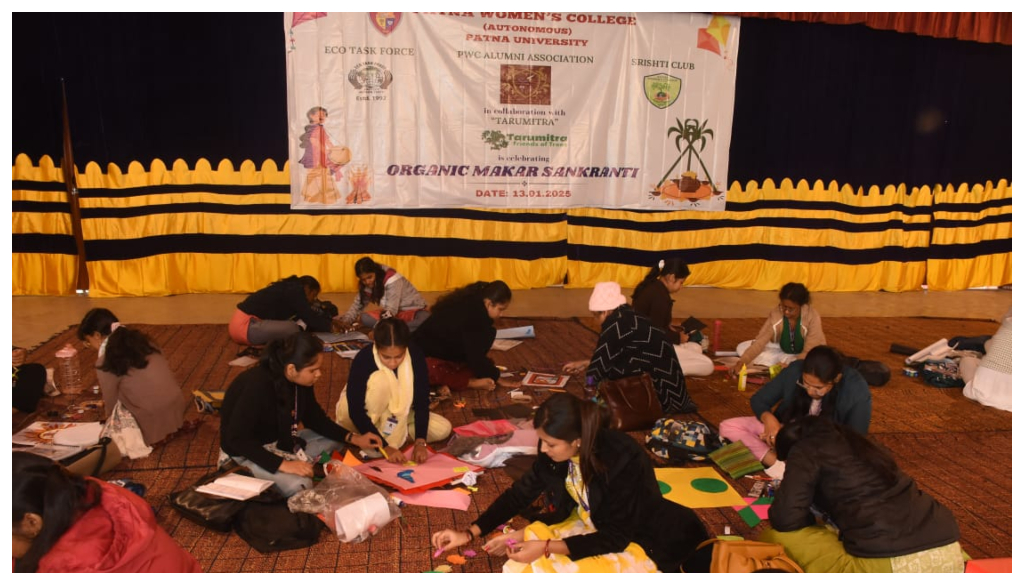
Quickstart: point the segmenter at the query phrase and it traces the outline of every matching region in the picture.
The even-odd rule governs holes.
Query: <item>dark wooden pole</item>
[[[84,291],[87,295],[90,285],[78,197],[76,171],[74,163],[66,91],[64,79],[61,79],[62,101],[63,133],[63,157],[60,165],[63,172],[71,215],[72,232],[76,243],[77,261],[75,292]]]

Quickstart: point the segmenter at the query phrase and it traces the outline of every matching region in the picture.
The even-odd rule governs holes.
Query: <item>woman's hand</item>
[[[431,540],[432,544],[435,549],[446,551],[462,546],[470,542],[469,535],[464,531],[459,531],[448,529],[433,533]]]
[[[520,530],[506,534],[499,534],[487,542],[483,547],[484,551],[493,556],[507,555],[511,552],[510,547],[517,546],[521,542],[525,535],[524,530]]]
[[[350,443],[365,451],[372,451],[381,447],[383,444],[378,436],[372,433],[359,434],[353,433],[351,438]]]
[[[744,363],[741,359],[740,361],[738,361],[729,368],[729,374],[734,377],[737,376],[744,365]]]
[[[412,456],[412,460],[417,463],[424,463],[428,458],[430,453],[426,443],[417,441],[414,446]]]
[[[392,463],[399,464],[403,464],[407,462],[407,459],[403,453],[398,449],[388,446],[383,447],[384,452],[387,456],[387,460]]]
[[[285,460],[279,466],[278,471],[284,473],[292,474],[300,476],[312,478],[313,476],[313,463],[306,461],[297,461]]]
[[[509,559],[528,564],[542,557],[547,541],[535,540],[532,540],[518,543],[510,547],[507,555]]]
[[[503,388],[513,389],[521,387],[522,383],[521,380],[515,380],[507,378],[503,378],[499,377],[497,381],[497,385]]]
[[[589,360],[580,360],[566,363],[563,367],[563,372],[572,374],[576,374],[583,373],[589,365]]]
[[[770,412],[766,412],[762,414],[761,419],[764,426],[764,430],[759,438],[774,449],[776,437],[782,426],[779,420]]]

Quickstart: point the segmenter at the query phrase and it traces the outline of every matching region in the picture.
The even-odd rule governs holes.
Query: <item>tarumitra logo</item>
[[[500,150],[509,146],[509,140],[501,131],[495,130],[485,130],[482,134],[482,138],[484,142],[490,145],[492,150]]]
[[[711,181],[711,177],[700,155],[706,147],[708,138],[714,138],[714,131],[707,127],[708,120],[699,123],[697,119],[687,119],[681,122],[677,117],[675,126],[668,129],[667,137],[671,139],[675,134],[675,145],[680,154],[652,191],[651,196],[659,196],[669,199],[686,199],[692,201],[704,199],[720,192]],[[682,172],[678,179],[668,179],[685,156],[686,160],[686,171]],[[698,180],[696,172],[692,171],[694,158],[696,160],[704,174],[706,180],[702,181]]]

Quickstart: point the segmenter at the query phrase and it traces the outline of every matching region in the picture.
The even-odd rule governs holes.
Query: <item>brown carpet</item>
[[[892,450],[902,468],[915,478],[921,488],[952,509],[959,523],[963,548],[975,558],[1011,557],[1012,414],[979,405],[963,397],[959,389],[937,389],[901,374],[903,356],[889,353],[891,343],[920,348],[944,337],[994,334],[997,324],[991,322],[909,318],[861,319],[823,319],[829,342],[853,357],[883,361],[894,371],[890,383],[874,390],[871,436]],[[210,531],[182,518],[166,503],[168,494],[189,484],[214,467],[218,451],[219,417],[190,410],[187,417],[198,425],[159,445],[147,459],[126,460],[103,479],[128,478],[147,486],[146,499],[153,505],[161,525],[197,558],[206,572],[423,572],[443,563],[431,557],[429,534],[445,527],[465,527],[513,481],[504,468],[484,472],[468,512],[410,506],[403,508],[403,517],[363,544],[343,544],[325,530],[318,544],[308,549],[261,555],[235,535]],[[228,339],[226,325],[137,325],[162,348],[187,394],[196,388],[225,389],[241,369],[227,365],[240,348]],[[505,319],[499,326],[535,325],[537,336],[506,352],[491,352],[496,362],[513,370],[556,371],[564,361],[588,358],[597,338],[590,322],[544,318]],[[724,418],[749,415],[749,397],[756,386],[741,394],[723,373],[708,378],[688,378],[689,391],[700,407],[699,418],[715,427]],[[69,411],[84,420],[97,418],[94,410],[78,415],[76,403],[95,397],[88,393],[44,399],[35,415],[13,415],[13,432],[36,420],[60,420]],[[473,410],[512,404],[507,395],[498,391],[465,393],[466,408],[457,408],[447,400],[436,409],[456,426],[475,421]],[[349,361],[330,355],[316,389],[318,400],[331,414],[347,378]],[[722,533],[725,526],[749,539],[767,526],[766,521],[751,530],[733,509],[702,509],[697,511],[711,533]],[[727,349],[756,334],[762,319],[723,319],[721,349]],[[54,352],[75,336],[70,328],[33,350],[28,360],[54,366]],[[484,555],[476,542],[478,554],[455,572],[500,572],[502,560]],[[87,388],[96,383],[92,367],[85,367]],[[743,494],[750,487],[751,479],[732,482]],[[83,365],[95,360],[95,351],[82,350]],[[571,380],[569,390],[578,394],[582,389],[582,379]],[[548,395],[539,391],[534,397],[541,401]],[[515,525],[521,527],[526,521],[517,517]],[[640,441],[644,433],[632,433]]]

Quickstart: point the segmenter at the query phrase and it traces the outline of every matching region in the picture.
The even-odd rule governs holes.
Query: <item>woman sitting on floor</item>
[[[619,285],[613,282],[601,282],[596,285],[589,302],[589,307],[601,329],[596,348],[591,359],[569,362],[562,368],[569,373],[583,372],[596,383],[603,379],[619,379],[646,373],[650,375],[664,413],[669,414],[696,412],[697,407],[687,392],[684,376],[674,349],[663,331],[654,326],[647,318],[637,314],[627,303]]]
[[[413,339],[426,355],[431,385],[443,385],[456,392],[467,389],[492,390],[497,386],[516,387],[520,384],[500,377],[500,372],[487,354],[494,342],[497,332],[493,322],[505,312],[513,295],[505,282],[498,280],[491,282],[477,282],[456,290],[440,298],[431,309],[430,317],[414,332]]]
[[[295,320],[301,320],[305,325],[305,330],[313,332],[329,332],[333,330],[332,317],[337,316],[337,309],[329,302],[316,300],[322,288],[313,276],[298,276],[292,275],[251,294],[239,304],[229,323],[229,334],[232,340],[242,345],[259,346],[277,339],[282,339],[303,329]]]
[[[787,364],[794,360],[803,358],[813,348],[826,343],[819,314],[810,305],[810,293],[803,284],[790,282],[783,286],[779,294],[780,304],[770,312],[769,316],[754,340],[746,341],[738,345],[736,350],[740,357],[739,361],[731,368],[733,374],[738,373],[744,364],[748,366],[752,364],[770,366],[780,363]]]
[[[679,572],[681,563],[700,542],[707,538],[704,526],[692,510],[662,497],[649,455],[630,435],[601,427],[600,405],[565,394],[557,394],[540,405],[533,421],[539,438],[539,454],[531,469],[502,494],[478,519],[465,530],[445,530],[432,534],[433,547],[450,551],[490,532],[527,509],[543,492],[554,507],[550,523],[535,522],[510,534],[499,534],[482,546],[490,555],[508,555],[505,572]]]
[[[255,477],[274,481],[286,497],[312,486],[313,464],[324,451],[333,452],[347,442],[368,450],[382,446],[376,434],[357,434],[349,432],[331,420],[317,401],[313,387],[321,374],[323,344],[310,333],[301,331],[283,339],[270,342],[261,355],[259,364],[237,376],[226,391],[220,412],[221,420],[220,438],[221,450],[218,464],[223,464],[229,457],[252,470]]]
[[[788,555],[808,572],[964,572],[964,561],[958,540],[960,536],[956,521],[951,511],[920,490],[913,479],[900,470],[890,455],[858,432],[823,417],[806,417],[783,426],[777,438],[778,457],[787,463],[787,471],[769,510],[771,528],[760,535],[760,540],[782,544]]]
[[[450,435],[453,426],[447,419],[430,411],[428,369],[422,350],[410,344],[411,335],[405,321],[392,317],[379,320],[373,330],[374,344],[360,350],[353,359],[346,388],[342,392],[336,407],[337,423],[348,430],[376,436],[383,446],[389,461],[396,463],[407,462],[402,449],[409,438],[414,438],[413,461],[420,464],[428,458],[427,442],[442,441]]]
[[[429,316],[426,302],[413,284],[392,268],[379,264],[368,257],[363,257],[355,263],[355,271],[359,284],[356,296],[346,313],[339,318],[340,324],[348,329],[358,322],[371,329],[381,318],[396,317],[406,322],[410,331],[415,331]],[[375,304],[379,306],[379,311],[364,311],[368,304]]]
[[[829,346],[818,346],[810,351],[805,359],[795,361],[756,392],[749,401],[755,416],[725,419],[719,426],[720,435],[732,441],[742,441],[762,463],[771,477],[783,477],[786,465],[778,459],[774,446],[780,429],[790,421],[808,415],[818,415],[848,426],[860,433],[867,434],[872,412],[872,396],[867,383],[857,370],[845,365],[841,354]]]
[[[202,572],[199,563],[158,525],[152,507],[144,500],[125,488],[95,479],[72,474],[48,458],[23,452],[13,452],[12,457],[12,554],[15,572],[66,573],[161,573]]]
[[[114,419],[112,436],[122,453],[132,458],[144,457],[150,453],[150,447],[182,428],[189,402],[183,393],[166,358],[144,333],[121,325],[117,317],[106,308],[94,308],[85,315],[77,330],[77,336],[86,347],[97,349],[96,375],[103,397],[106,419]],[[119,431],[134,425],[129,419],[135,419],[145,445],[132,444],[132,433]]]
[[[672,307],[674,302],[671,295],[680,291],[690,272],[688,267],[680,258],[671,258],[659,262],[634,289],[632,305],[637,314],[647,317],[654,326],[662,330],[674,347],[685,376],[707,376],[714,372],[714,362],[703,353],[703,349],[700,344],[689,340],[689,332],[684,332],[672,323]],[[685,340],[681,333],[687,334]]]

